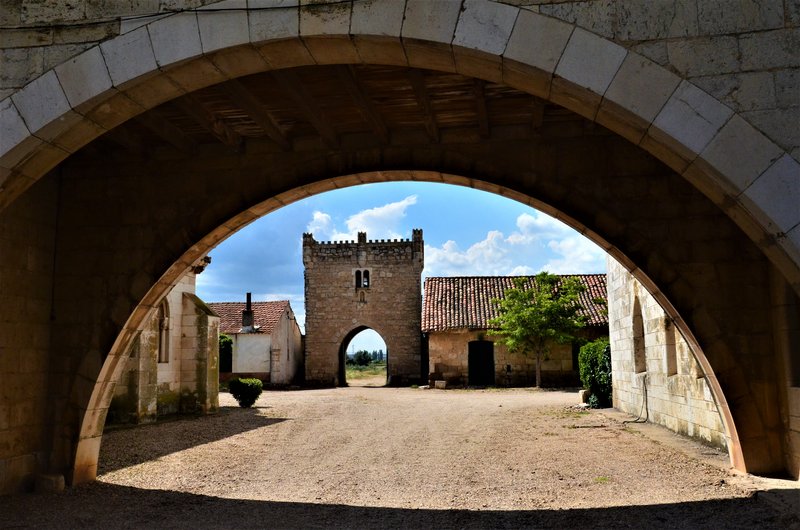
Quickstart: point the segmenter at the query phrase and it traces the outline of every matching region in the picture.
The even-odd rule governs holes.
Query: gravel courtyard
[[[104,436],[99,481],[60,493],[0,498],[0,528],[229,528],[250,526],[260,528],[406,528],[633,527],[696,527],[783,528],[800,526],[800,520],[762,500],[760,480],[727,472],[727,458],[717,451],[682,440],[656,427],[622,423],[623,416],[612,411],[581,412],[568,408],[576,401],[573,393],[525,390],[437,390],[354,387],[335,389],[264,393],[253,409],[239,409],[228,393],[220,396],[221,412],[213,416],[110,431]]]

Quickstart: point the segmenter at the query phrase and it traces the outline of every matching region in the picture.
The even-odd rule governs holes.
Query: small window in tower
[[[362,285],[365,289],[369,287],[370,279],[369,271],[367,270],[366,270],[364,271],[363,272],[363,281]]]
[[[362,273],[360,270],[356,270],[355,273],[355,287],[359,289],[362,285]]]

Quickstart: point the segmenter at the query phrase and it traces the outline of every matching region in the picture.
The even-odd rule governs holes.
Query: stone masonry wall
[[[306,349],[306,382],[318,384],[343,384],[340,375],[341,351],[352,336],[362,329],[371,328],[380,334],[387,346],[387,372],[390,384],[399,384],[420,379],[421,274],[423,266],[422,230],[414,230],[412,240],[394,241],[366,241],[366,233],[359,233],[359,242],[317,243],[309,233],[303,236],[303,260],[305,267]],[[368,287],[356,287],[355,272],[368,270],[370,279]]]
[[[0,470],[0,496],[30,488],[36,473],[46,471],[48,464],[49,423],[46,413],[51,385],[55,384],[49,373],[60,373],[62,366],[60,359],[50,359],[53,261],[56,219],[57,186],[51,181],[37,183],[35,192],[0,214],[0,253],[4,258],[0,266],[0,356]]]
[[[674,325],[670,323],[661,307],[627,271],[613,259],[608,258],[609,321],[612,358],[613,406],[630,414],[664,426],[678,433],[699,439],[706,443],[722,448],[726,448],[726,437],[721,417],[702,370],[687,344]],[[636,313],[641,314],[641,331],[637,335]],[[635,359],[638,350],[642,355],[638,364]]]
[[[645,56],[693,83],[733,109],[800,161],[800,89],[800,1],[796,0],[587,0],[499,0],[504,3],[518,6],[575,24]]]
[[[479,340],[494,341],[495,386],[535,386],[535,357],[509,353],[505,345],[484,331],[455,330],[446,332],[433,332],[429,334],[429,371],[448,382],[463,385],[467,385],[469,373],[468,352],[469,342]],[[578,367],[573,365],[571,344],[560,345],[556,344],[552,347],[547,359],[542,361],[542,386],[579,386]],[[591,338],[597,338],[598,333],[590,332]]]
[[[501,3],[517,6],[571,23],[609,39],[656,62],[695,84],[734,110],[800,161],[800,93],[797,89],[800,75],[800,0],[497,0]],[[0,10],[0,100],[48,70],[96,44],[126,31],[128,27],[139,23],[143,15],[160,15],[182,9],[191,9],[216,2],[212,0],[71,0],[60,2],[43,2],[39,0],[4,1]],[[234,5],[256,7],[264,3],[241,0]],[[457,14],[460,1],[455,0],[453,13]]]

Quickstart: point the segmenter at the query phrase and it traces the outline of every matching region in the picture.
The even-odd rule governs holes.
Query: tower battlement
[[[341,263],[353,262],[363,267],[368,262],[412,261],[417,262],[420,270],[424,264],[424,245],[421,229],[413,229],[411,239],[392,239],[368,240],[366,232],[359,232],[357,241],[316,241],[311,233],[303,233],[303,263],[307,267],[317,262],[328,262],[335,261]]]

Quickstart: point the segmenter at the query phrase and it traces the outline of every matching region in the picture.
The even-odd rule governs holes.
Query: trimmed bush
[[[585,388],[591,392],[589,403],[592,408],[602,408],[611,406],[612,390],[612,379],[610,345],[607,338],[602,338],[588,343],[581,347],[579,354],[579,361],[580,379]]]
[[[236,378],[228,381],[228,387],[230,392],[242,408],[248,408],[252,406],[258,398],[262,392],[263,385],[261,380],[254,378],[246,378],[242,379]]]

